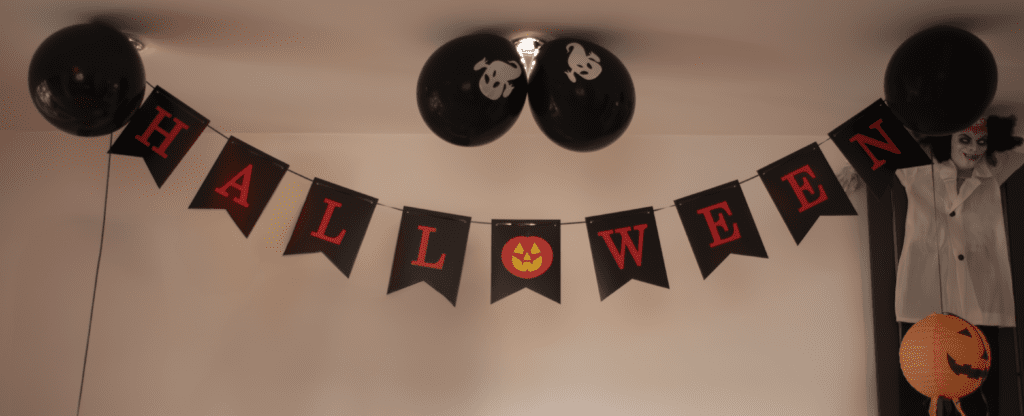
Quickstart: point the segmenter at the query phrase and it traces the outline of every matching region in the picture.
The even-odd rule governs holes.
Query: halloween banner
[[[876,197],[881,196],[891,187],[895,170],[901,168],[930,164],[930,159],[924,152],[883,100],[880,99],[828,134],[833,141]]]
[[[676,200],[675,204],[704,280],[731,254],[736,254],[767,258],[767,254],[738,181],[734,181]]]
[[[243,234],[248,237],[254,226],[287,170],[288,165],[245,143],[232,136],[225,145],[207,177],[200,187],[189,208],[209,208],[226,209]]]
[[[161,187],[201,134],[209,124],[209,120],[157,86],[143,104],[135,113],[116,141],[107,153],[142,157],[150,171],[158,187]]]
[[[789,230],[798,245],[806,235],[819,217],[823,215],[857,215],[853,206],[817,144],[813,143],[759,170],[758,173]]]
[[[585,218],[595,267],[601,301],[631,280],[637,280],[665,288],[669,288],[666,270],[655,220],[653,206],[639,209]]]
[[[560,220],[492,220],[491,236],[492,242],[491,259],[491,304],[525,288],[527,288],[560,304],[561,261],[560,256]]]
[[[425,282],[444,296],[455,306],[467,242],[471,218],[409,207],[405,207],[403,211],[388,290],[389,294],[420,282]]]
[[[314,179],[290,239],[283,255],[321,252],[347,277],[351,275],[352,268],[377,203],[377,199],[331,183],[319,178]]]
[[[456,305],[471,217],[404,207],[388,288],[389,294],[423,281]],[[557,220],[492,220],[491,304],[527,288],[560,304],[561,284],[561,222]],[[668,289],[667,272],[652,207],[585,218],[600,296],[602,301],[633,279]],[[284,254],[322,253],[347,277],[351,275],[358,252],[379,200],[315,177]],[[733,182],[674,201],[704,280],[732,253],[764,258],[768,256],[738,181]],[[817,143],[809,145],[757,171],[796,243],[800,244],[821,215],[857,215]],[[188,208],[225,209],[247,238],[283,177],[289,165],[231,136]],[[144,158],[159,188],[164,183],[208,125],[210,121],[158,86],[152,92],[107,152]],[[929,164],[929,158],[882,100],[877,101],[828,134],[876,196],[890,188],[894,169]]]

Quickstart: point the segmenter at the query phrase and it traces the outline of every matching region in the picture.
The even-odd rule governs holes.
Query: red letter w
[[[633,227],[632,229],[639,231],[639,237],[637,246],[635,246],[628,235],[629,227],[603,231],[596,233],[603,238],[615,261],[620,270],[624,269],[625,261],[625,252],[627,248],[633,257],[637,266],[640,267],[642,255],[644,230],[647,228],[647,224],[641,224]],[[620,248],[617,250],[611,238],[613,232],[619,233],[623,239]]]

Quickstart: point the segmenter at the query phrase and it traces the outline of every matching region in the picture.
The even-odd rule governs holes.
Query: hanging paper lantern
[[[908,129],[928,135],[946,135],[964,129],[976,121],[991,103],[995,95],[998,77],[995,59],[983,41],[971,33],[951,26],[936,26],[917,33],[905,41],[893,54],[886,69],[884,80],[885,102]]]
[[[29,90],[35,106],[45,119],[60,130],[79,136],[95,136],[109,134],[124,126],[130,117],[141,104],[145,87],[145,76],[143,64],[138,52],[125,35],[115,29],[99,23],[91,23],[71,26],[54,33],[41,44],[33,56],[29,66]]]
[[[622,135],[630,123],[634,112],[636,98],[633,84],[627,69],[618,58],[604,48],[583,40],[563,38],[546,43],[540,48],[530,80],[528,97],[533,115],[544,133],[557,144],[567,149],[577,151],[594,151],[608,146]]]
[[[899,350],[900,364],[906,379],[915,389],[932,400],[931,409],[933,416],[939,396],[951,399],[959,410],[959,399],[970,394],[980,387],[988,375],[992,362],[991,351],[987,340],[979,329],[965,320],[953,315],[934,313],[912,325],[904,337]]]
[[[518,54],[511,41],[496,35],[479,34],[460,37],[445,44],[430,56],[422,69],[417,85],[417,103],[422,117],[430,129],[445,141],[462,146],[478,146],[492,142],[509,130],[520,114],[525,104],[527,89],[526,75]]]

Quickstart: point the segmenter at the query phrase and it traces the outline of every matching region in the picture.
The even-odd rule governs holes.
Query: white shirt
[[[1015,315],[1013,294],[1001,197],[1000,185],[1024,163],[1023,145],[1009,151],[995,153],[998,164],[991,166],[983,157],[957,193],[956,187],[957,175],[953,160],[897,170],[896,175],[907,190],[908,202],[904,244],[897,271],[895,307],[897,321],[915,323],[932,313],[952,313],[975,325],[1015,327]],[[940,306],[940,275],[942,301]]]

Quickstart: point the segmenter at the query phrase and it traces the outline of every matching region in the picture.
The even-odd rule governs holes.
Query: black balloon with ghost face
[[[998,76],[994,57],[984,42],[970,32],[955,27],[942,25],[926,29],[910,37],[895,51],[888,64],[884,80],[885,102],[906,127],[913,131],[929,135],[946,135],[968,127],[980,118],[995,96]]]
[[[478,146],[492,142],[508,131],[517,119],[524,107],[527,93],[527,84],[525,71],[515,48],[509,40],[493,34],[476,34],[461,37],[444,44],[431,55],[422,68],[417,84],[416,99],[421,116],[430,129],[445,141],[460,146]]]
[[[632,120],[636,100],[634,87],[628,71],[622,62],[609,51],[600,46],[587,41],[569,38],[559,38],[546,43],[540,48],[530,80],[528,96],[531,110],[542,131],[557,144],[567,149],[581,152],[598,150],[609,145],[622,135]]]
[[[35,106],[47,121],[62,131],[79,136],[97,136],[111,133],[124,126],[142,101],[145,89],[145,74],[143,64],[138,52],[122,32],[100,23],[90,23],[70,26],[56,32],[43,41],[31,59],[28,76],[29,90]]]

